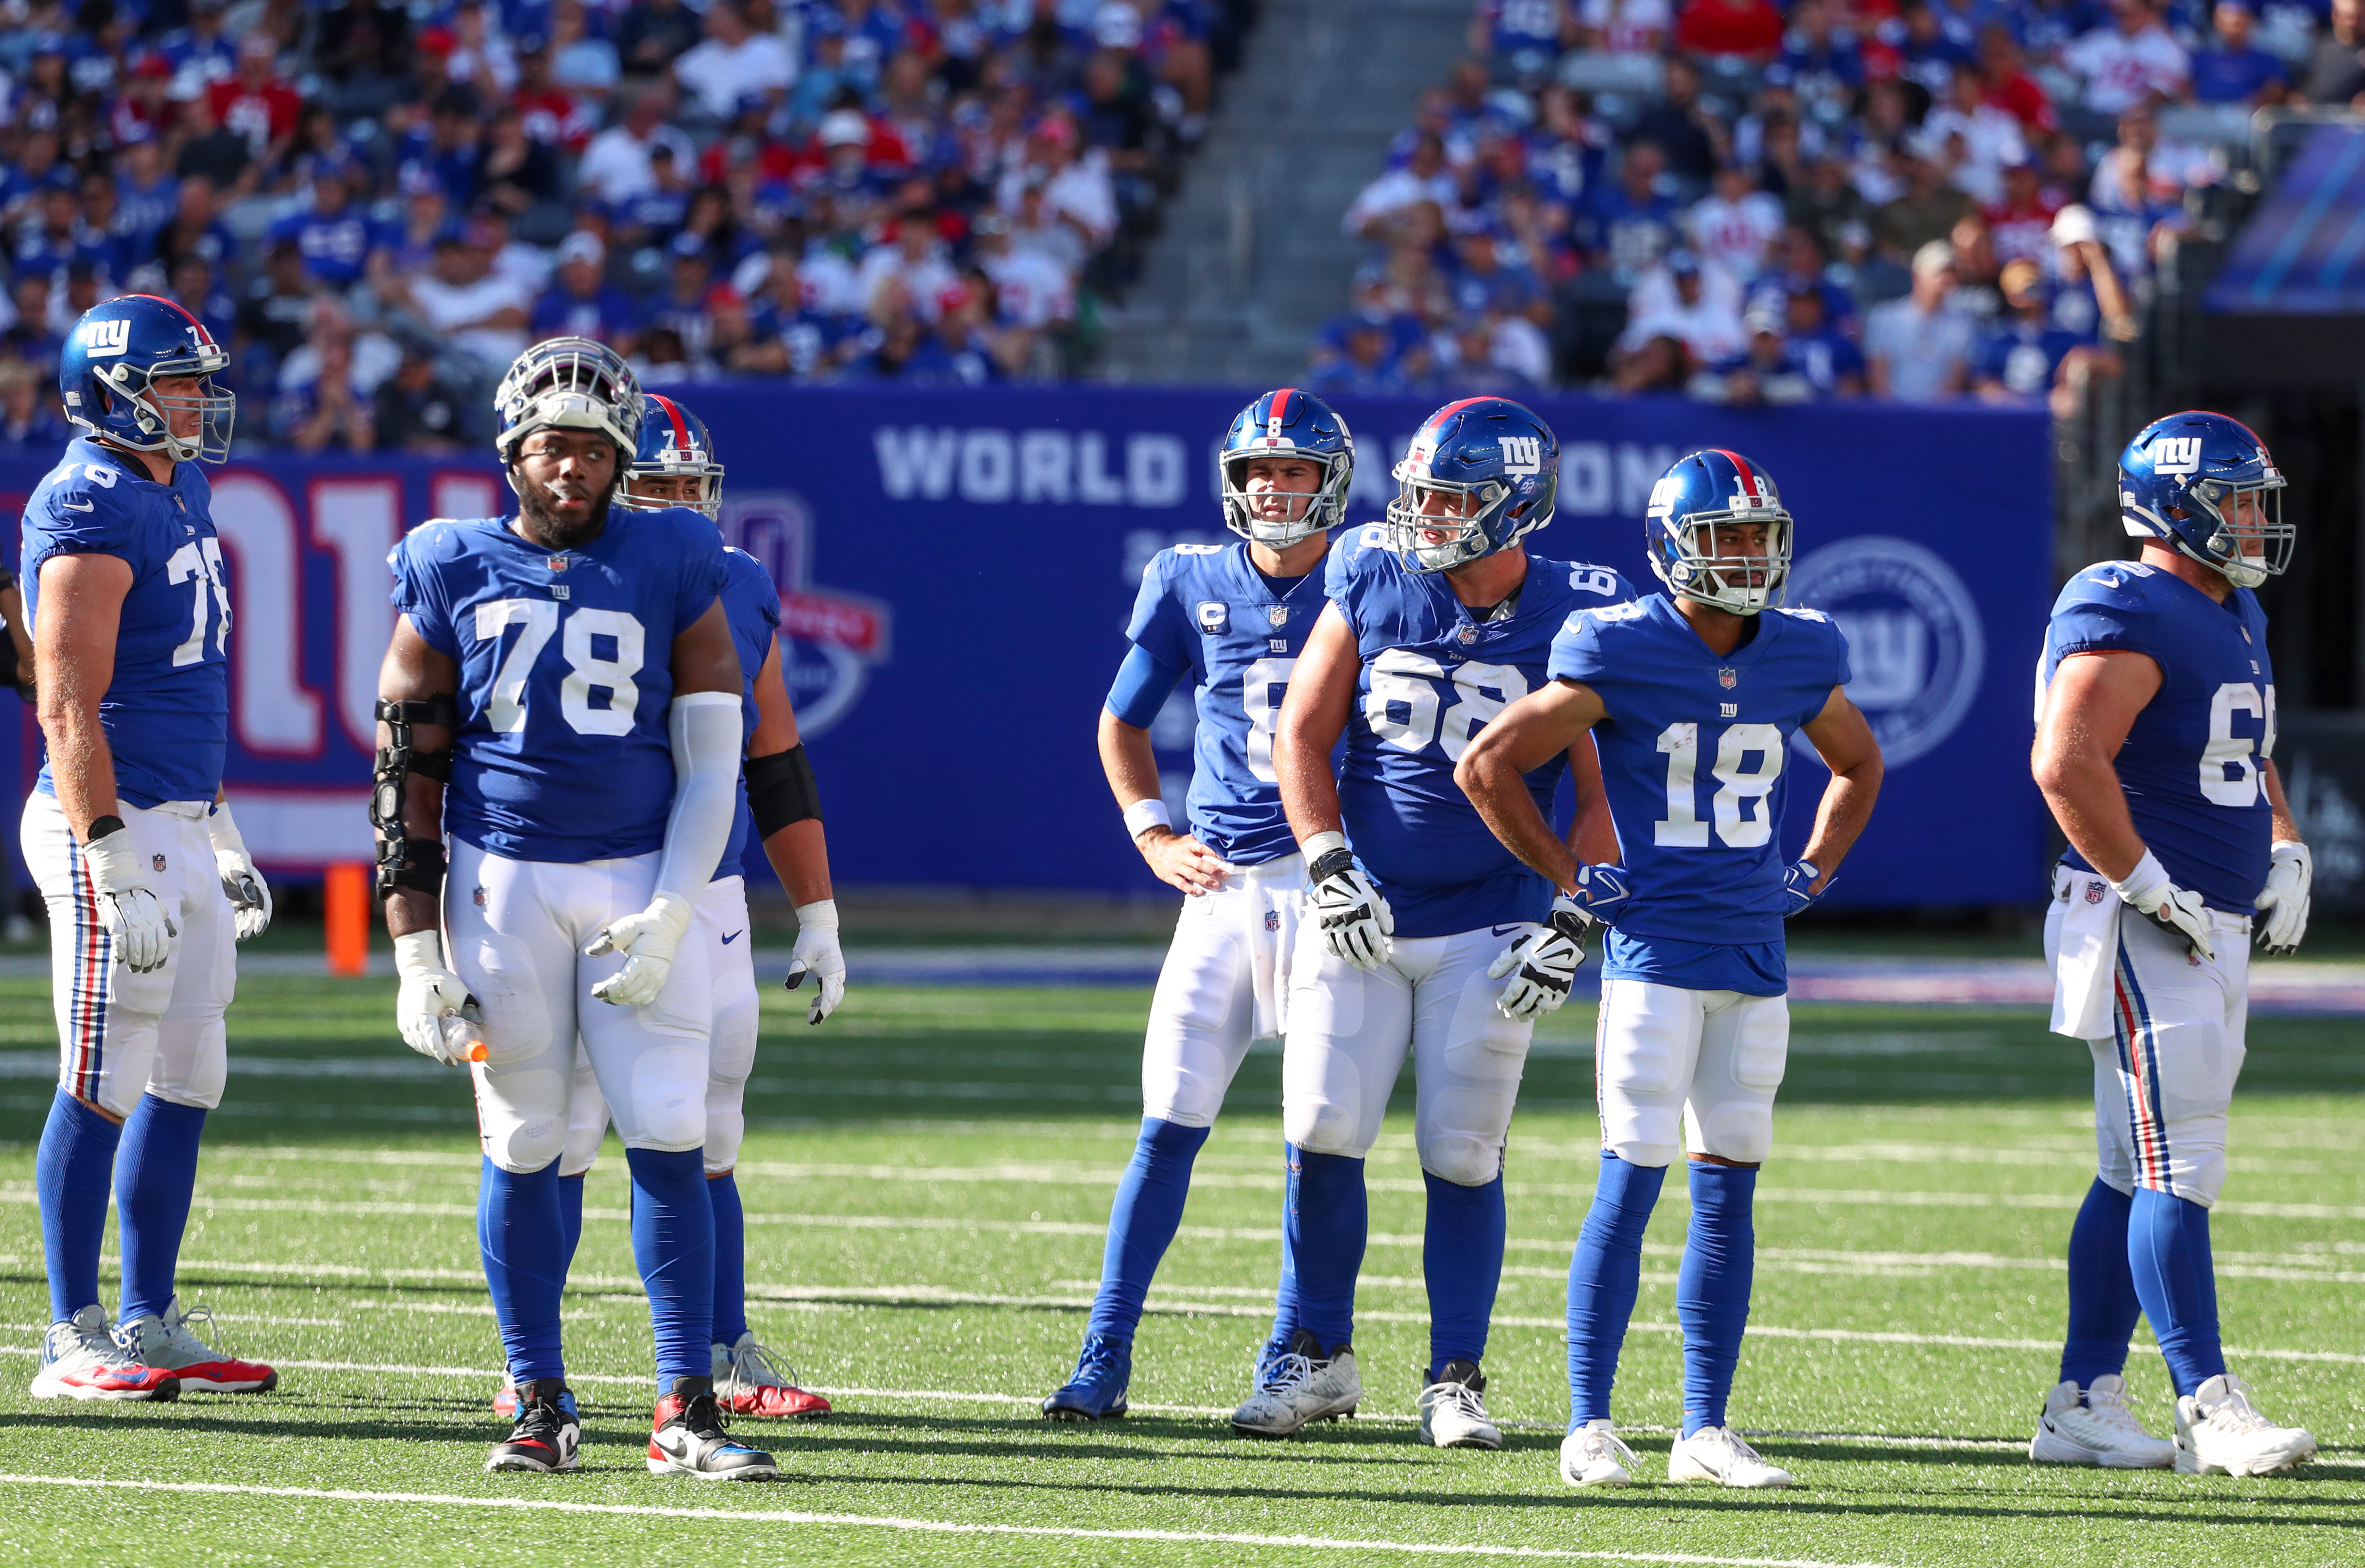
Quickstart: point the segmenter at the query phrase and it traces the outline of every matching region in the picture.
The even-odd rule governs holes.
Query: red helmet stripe
[[[692,450],[692,444],[681,410],[672,400],[663,395],[651,393],[650,398],[665,410],[673,427],[678,449],[686,454]]]
[[[1743,487],[1746,490],[1754,490],[1756,487],[1754,472],[1748,461],[1737,453],[1728,449],[1713,449],[1732,462],[1738,472]]]
[[[1424,424],[1433,425],[1448,417],[1478,403],[1490,400],[1489,397],[1480,396],[1457,400],[1435,411]]]
[[[1283,387],[1272,394],[1269,416],[1270,422],[1276,424],[1286,423],[1288,404],[1295,392],[1294,388]]]
[[[143,299],[163,305],[184,317],[195,330],[205,347],[218,347],[201,320],[176,301],[164,297],[144,294],[134,294],[119,297]]]

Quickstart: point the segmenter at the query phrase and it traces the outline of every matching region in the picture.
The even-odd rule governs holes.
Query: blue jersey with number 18
[[[1571,616],[1552,644],[1550,676],[1582,683],[1598,695],[1608,715],[1592,731],[1632,892],[1605,946],[1604,975],[1691,988],[1777,996],[1788,989],[1783,944],[1785,857],[1779,834],[1794,736],[1851,678],[1845,638],[1828,616],[1810,610],[1768,610],[1757,616],[1754,636],[1728,656],[1716,655],[1664,593],[1632,604]]]
[[[1543,684],[1553,634],[1573,613],[1586,607],[1622,603],[1632,595],[1620,575],[1607,567],[1530,558],[1514,612],[1505,619],[1475,622],[1441,574],[1409,573],[1387,543],[1385,527],[1373,524],[1344,534],[1330,554],[1327,590],[1357,638],[1361,664],[1339,785],[1342,821],[1356,859],[1388,900],[1399,937],[1441,936],[1508,923],[1541,921],[1551,908],[1550,886],[1500,844],[1454,780],[1452,769],[1475,733],[1510,703]],[[1525,776],[1531,794],[1548,819],[1567,764],[1564,753]]]
[[[673,641],[715,603],[726,579],[723,543],[712,521],[684,508],[645,512],[611,509],[602,534],[580,550],[555,552],[525,541],[503,519],[428,521],[392,551],[393,602],[429,644],[459,665],[458,719],[444,809],[445,830],[467,843],[507,858],[570,864],[660,850],[675,785],[668,731]]]

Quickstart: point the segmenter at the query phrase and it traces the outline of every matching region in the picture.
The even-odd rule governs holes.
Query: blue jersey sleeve
[[[1610,667],[1602,645],[1608,627],[1640,612],[1631,598],[1622,603],[1579,610],[1569,616],[1552,640],[1547,671],[1549,678],[1592,683],[1606,675]]]
[[[462,653],[440,574],[432,568],[435,556],[451,553],[456,524],[445,520],[432,520],[404,537],[388,554],[388,566],[395,580],[390,600],[398,613],[408,617],[428,645],[456,661]]]
[[[1381,531],[1377,525],[1353,530],[1342,534],[1326,556],[1324,589],[1327,598],[1346,621],[1360,644],[1364,627],[1357,620],[1357,596],[1354,591],[1357,559],[1368,549],[1378,546]]]
[[[46,558],[68,554],[111,554],[139,566],[141,549],[140,531],[128,487],[118,471],[99,464],[67,462],[52,471],[37,490],[25,514],[22,575],[32,577]]]
[[[1160,664],[1182,669],[1189,667],[1197,638],[1171,586],[1171,568],[1175,560],[1170,550],[1156,555],[1145,569],[1138,595],[1126,633],[1130,641]]]
[[[2087,568],[2066,585],[2057,602],[2048,632],[2048,650],[2053,662],[2081,652],[2124,651],[2144,654],[2158,660],[2161,656],[2153,626],[2154,617],[2134,573],[2126,563]]]

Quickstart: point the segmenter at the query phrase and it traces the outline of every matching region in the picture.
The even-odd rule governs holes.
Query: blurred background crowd
[[[2092,379],[2114,375],[2187,221],[2188,198],[2225,174],[2220,146],[2242,137],[2253,109],[2281,104],[2365,105],[2365,0],[1478,0],[1464,59],[1429,93],[1341,222],[1371,249],[1344,311],[1322,327],[1312,351],[1315,384],[1338,390],[1508,393],[1558,386],[1755,404],[1870,396],[1922,403],[1965,398],[2069,409]]]
[[[652,387],[738,375],[952,386],[1077,375],[1093,362],[1098,303],[1127,284],[1207,114],[1217,74],[1236,64],[1256,0],[0,0],[0,207],[8,286],[0,306],[0,444],[50,445],[64,438],[54,380],[63,330],[95,301],[129,290],[169,296],[200,318],[231,353],[240,442],[318,450],[445,450],[484,433],[492,380],[529,340],[570,331],[614,344]]]

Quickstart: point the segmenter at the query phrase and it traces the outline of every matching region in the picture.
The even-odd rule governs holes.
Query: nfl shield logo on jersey
[[[1265,930],[1269,932],[1276,932],[1280,929],[1281,918],[1278,911],[1267,910],[1263,917]]]
[[[1198,624],[1203,633],[1210,634],[1222,634],[1228,631],[1228,608],[1222,601],[1202,601],[1197,607]]]
[[[154,870],[159,873],[164,872],[167,868],[167,861],[165,854],[159,853],[151,856],[151,862]]]
[[[1275,605],[1268,608],[1268,622],[1274,627],[1280,627],[1285,623],[1290,613],[1286,606]]]
[[[2102,902],[2106,885],[2101,881],[2089,881],[2085,890],[2085,901],[2090,904],[2098,904]]]
[[[1733,689],[1737,683],[1737,670],[1732,667],[1721,667],[1717,671],[1720,686],[1725,689]]]

